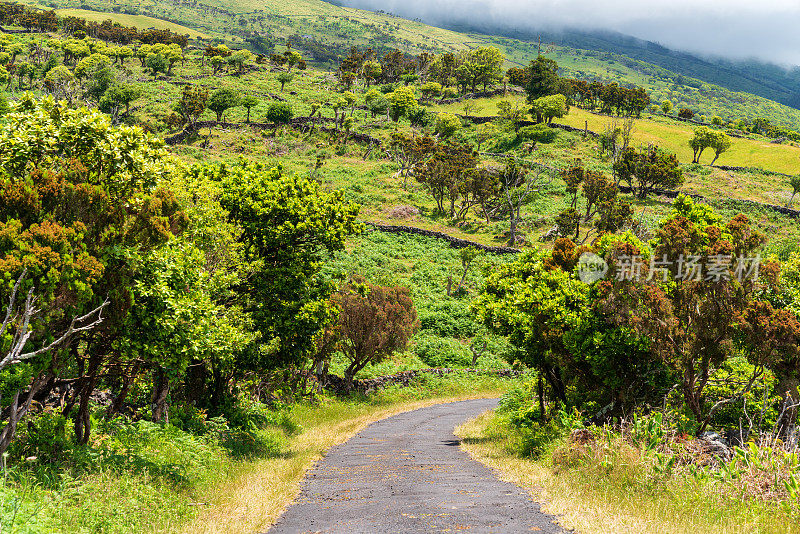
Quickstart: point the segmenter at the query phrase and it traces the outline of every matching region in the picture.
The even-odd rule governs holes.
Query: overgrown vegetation
[[[519,46],[443,42],[432,33],[395,48],[411,26],[382,15],[373,22],[250,14],[189,4],[174,7],[178,18],[205,13],[211,26],[189,38],[163,28],[143,30],[112,22],[89,23],[71,14],[4,6],[1,22],[38,31],[0,37],[0,76],[7,89],[0,108],[0,294],[7,316],[0,333],[0,449],[5,455],[1,524],[22,531],[178,530],[194,519],[213,532],[221,510],[202,511],[237,474],[266,464],[286,467],[285,481],[296,481],[315,456],[348,433],[323,438],[325,425],[344,425],[345,414],[366,418],[412,400],[508,389],[520,379],[498,379],[491,371],[509,367],[534,373],[534,380],[506,396],[491,436],[524,457],[540,457],[576,481],[601,476],[613,487],[646,488],[658,501],[670,490],[687,498],[708,490],[708,502],[750,520],[795,517],[798,359],[798,228],[796,220],[745,199],[789,205],[797,192],[798,137],[780,109],[767,115],[720,111],[714,98],[689,101],[654,90],[654,80],[587,75],[573,69],[582,55],[521,58]],[[366,397],[353,391],[363,379],[434,367],[481,370],[438,377],[420,372],[411,387],[390,386]],[[436,237],[380,232],[363,222],[397,222],[470,240],[456,248]],[[724,433],[729,458],[701,449],[704,432]],[[277,22],[282,29],[308,29],[307,37],[253,33]],[[704,194],[708,201],[665,200],[664,190]],[[121,8],[162,16],[163,3]],[[522,253],[493,254],[480,245],[519,247]],[[112,487],[111,499],[94,499],[101,487]],[[316,68],[337,59],[335,73]],[[358,47],[366,30],[374,47]],[[315,40],[325,31],[338,46]]]

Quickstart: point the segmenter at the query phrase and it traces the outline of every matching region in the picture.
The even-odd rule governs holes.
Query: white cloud
[[[773,62],[800,65],[800,40],[796,37],[800,22],[800,0],[665,0],[658,2],[627,0],[390,0],[344,0],[347,5],[375,10],[380,9],[408,17],[416,17],[435,24],[471,24],[500,26],[521,30],[541,28],[568,27],[615,30],[681,50],[740,58],[754,57]]]

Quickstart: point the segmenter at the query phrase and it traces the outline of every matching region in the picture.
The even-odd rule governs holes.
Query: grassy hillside
[[[134,27],[138,29],[147,29],[151,28],[162,29],[166,29],[179,34],[186,35],[193,39],[209,39],[210,35],[199,32],[191,28],[160,19],[140,15],[136,15],[113,13],[106,13],[82,9],[60,9],[56,11],[59,16],[70,16],[79,17],[91,21],[101,22],[107,20],[111,20],[122,25]]]
[[[621,56],[648,63],[684,76],[703,80],[726,88],[731,91],[751,93],[795,107],[800,106],[800,69],[787,70],[783,67],[754,60],[744,61],[733,61],[712,58],[706,59],[688,53],[671,50],[656,43],[609,31],[586,31],[565,29],[557,32],[539,31],[535,33],[509,31],[508,28],[493,28],[489,26],[464,27],[452,26],[454,30],[468,32],[480,31],[484,33],[505,35],[523,41],[541,38],[546,42],[569,48],[598,51],[609,56]]]
[[[90,8],[98,12],[88,14],[93,20],[102,19],[105,12],[119,18],[123,14],[134,14],[171,21],[238,46],[245,44],[257,51],[267,54],[275,45],[294,35],[295,45],[322,64],[331,67],[353,46],[371,47],[380,53],[395,47],[415,54],[424,51],[459,51],[487,44],[498,46],[507,55],[507,65],[526,65],[537,53],[538,47],[530,41],[446,30],[389,14],[342,7],[318,0],[295,0],[284,2],[273,0],[207,0],[195,3],[175,3],[158,0],[135,1],[131,0],[40,0],[32,3],[41,7]],[[704,70],[691,73],[706,76],[701,80],[686,77],[653,64],[635,60],[597,45],[597,50],[587,49],[594,41],[573,41],[561,39],[560,46],[552,47],[548,53],[561,64],[564,75],[588,79],[634,83],[645,87],[655,103],[669,98],[677,107],[687,107],[698,113],[730,120],[764,117],[777,124],[800,130],[800,111],[753,94],[735,92],[707,81],[720,83],[719,77],[710,75]],[[784,93],[762,93],[777,99]]]
[[[719,164],[728,166],[757,167],[770,171],[787,174],[797,174],[800,169],[800,147],[789,145],[772,143],[763,138],[755,139],[732,138],[733,145],[730,150],[720,157]],[[677,154],[680,160],[684,162],[691,161],[693,153],[688,144],[693,135],[694,125],[659,116],[644,114],[641,119],[636,119],[633,134],[633,142],[641,144],[657,144]],[[613,121],[610,117],[586,111],[579,108],[572,108],[568,115],[556,122],[583,129],[586,125],[591,131],[602,132]],[[493,116],[498,114],[497,103],[504,99],[524,104],[524,97],[520,96],[505,97],[471,100],[471,114],[478,116]],[[464,113],[464,103],[435,106],[434,110],[458,113]],[[711,160],[704,155],[703,163],[707,163]]]

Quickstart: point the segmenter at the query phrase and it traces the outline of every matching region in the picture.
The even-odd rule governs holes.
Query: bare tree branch
[[[36,350],[28,352],[23,352],[32,334],[30,322],[41,311],[35,307],[36,299],[33,294],[33,287],[27,294],[22,312],[17,311],[16,301],[20,285],[26,274],[24,271],[12,289],[6,311],[6,315],[0,330],[0,337],[6,334],[12,323],[19,322],[21,323],[14,334],[11,345],[6,354],[0,360],[0,369],[13,365],[46,353],[55,349],[66,342],[75,334],[93,329],[103,321],[102,311],[110,303],[107,298],[102,304],[85,314],[72,319],[68,328],[52,342]]]

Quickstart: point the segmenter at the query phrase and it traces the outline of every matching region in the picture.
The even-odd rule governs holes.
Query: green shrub
[[[426,126],[430,124],[432,120],[432,116],[423,106],[417,106],[412,108],[407,112],[407,116],[409,120],[412,125],[422,127]]]
[[[517,135],[523,140],[528,141],[534,141],[546,144],[551,143],[557,138],[558,132],[545,124],[536,124],[538,125],[527,126],[520,129]]]

